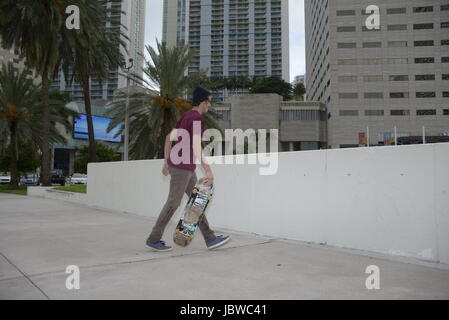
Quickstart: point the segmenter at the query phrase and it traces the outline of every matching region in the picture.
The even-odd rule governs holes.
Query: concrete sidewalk
[[[393,258],[290,241],[243,234],[233,234],[233,239],[227,246],[215,251],[207,251],[201,235],[186,249],[175,247],[171,253],[154,253],[144,247],[144,242],[154,223],[152,220],[134,215],[103,211],[61,201],[0,194],[0,299],[207,299],[229,300],[233,299],[449,299],[449,268],[445,266]],[[369,265],[377,265],[380,269],[380,290],[368,290],[365,285],[368,275],[364,272]],[[80,269],[80,290],[68,290],[65,285],[68,275],[65,271],[68,265],[77,265]],[[176,218],[168,228],[164,238],[170,244]],[[147,208],[157,211],[161,208]]]

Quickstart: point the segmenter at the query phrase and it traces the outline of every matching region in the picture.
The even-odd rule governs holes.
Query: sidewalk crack
[[[32,281],[28,275],[27,275],[11,261],[2,253],[0,251],[0,255],[11,265],[20,273],[21,273],[23,277],[24,277],[37,289],[45,296],[47,300],[51,300],[49,296],[36,284]],[[11,279],[7,279],[5,280],[9,280]]]

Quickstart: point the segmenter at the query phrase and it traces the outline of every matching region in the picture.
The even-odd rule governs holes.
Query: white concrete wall
[[[277,174],[272,176],[259,176],[259,165],[214,165],[213,169],[216,179],[216,195],[208,211],[208,217],[213,227],[227,229],[295,240],[299,240],[415,258],[449,264],[449,144],[436,144],[373,148],[345,149],[284,153],[279,153],[279,169]],[[89,164],[88,204],[99,207],[134,213],[151,217],[157,217],[167,197],[169,178],[164,178],[160,172],[162,161],[135,161],[137,162]],[[166,230],[166,237],[170,237],[171,230]],[[180,216],[183,203],[175,218]]]

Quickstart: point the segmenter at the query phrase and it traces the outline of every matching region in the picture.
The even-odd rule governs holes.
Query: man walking
[[[171,247],[161,240],[165,229],[181,202],[184,194],[190,195],[197,182],[195,159],[201,159],[201,164],[206,174],[205,182],[208,186],[214,182],[214,178],[211,169],[204,156],[203,151],[201,146],[202,136],[205,130],[205,123],[202,115],[208,111],[211,105],[211,93],[200,87],[196,87],[193,93],[193,108],[182,116],[178,121],[174,129],[166,138],[164,151],[165,159],[162,172],[165,176],[170,175],[170,188],[168,198],[150,235],[146,243],[147,247],[160,252],[172,251]],[[210,228],[205,216],[199,221],[199,227],[205,240],[208,249],[215,249],[227,243],[231,238],[231,236],[215,236],[215,234]],[[188,132],[189,140],[184,137],[179,137],[176,146],[176,150],[181,150],[177,155],[172,151],[171,137],[178,137],[178,131],[182,129]],[[195,132],[194,128],[200,123],[201,132]],[[191,152],[187,155],[181,153],[187,150]]]

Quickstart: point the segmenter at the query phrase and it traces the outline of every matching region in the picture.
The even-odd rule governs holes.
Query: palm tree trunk
[[[51,186],[51,178],[50,174],[51,166],[51,153],[49,141],[50,133],[50,117],[49,94],[49,88],[48,71],[46,67],[42,73],[42,89],[43,115],[43,119],[42,146],[42,154],[43,158],[42,165],[42,182],[43,186]]]
[[[17,136],[17,122],[12,120],[10,128],[11,146],[11,157],[10,168],[11,178],[10,189],[15,190],[19,189],[19,182],[18,161]]]
[[[87,77],[82,77],[84,78],[81,82],[83,89],[84,98],[86,115],[87,119],[88,128],[89,148],[89,156],[90,162],[96,162],[97,160],[96,153],[96,148],[93,124],[91,106],[91,100],[90,95],[89,78]]]

